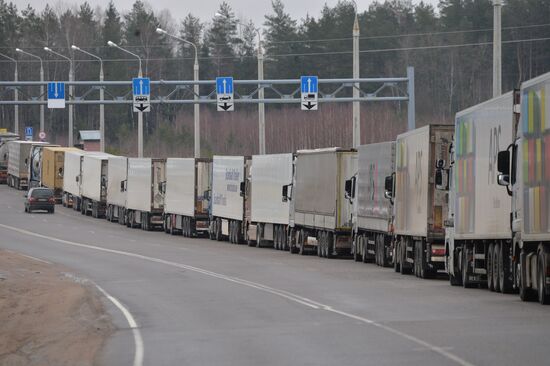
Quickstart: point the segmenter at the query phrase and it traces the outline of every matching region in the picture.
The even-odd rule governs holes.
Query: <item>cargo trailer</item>
[[[511,92],[456,113],[454,139],[450,161],[440,163],[436,172],[436,188],[449,192],[449,209],[448,218],[445,222],[446,230],[445,244],[446,260],[446,267],[451,284],[469,287],[480,284],[485,285],[492,291],[508,292],[512,290],[511,268],[508,261],[500,268],[503,258],[511,258],[511,243],[510,218],[511,202],[505,190],[498,189],[496,172],[498,152],[505,149],[512,139],[513,97]]]
[[[106,210],[107,190],[108,168],[108,159],[110,154],[94,152],[83,155],[82,160],[82,170],[80,184],[80,202],[81,200],[80,210],[83,215],[90,215],[95,218],[104,217]]]
[[[56,202],[61,202],[63,194],[64,164],[65,153],[68,151],[80,151],[79,149],[66,147],[53,147],[47,146],[42,149],[41,176],[40,181],[42,186],[52,189]]]
[[[27,189],[29,186],[29,163],[31,148],[36,145],[46,145],[48,144],[35,141],[22,141],[16,140],[8,142],[8,185],[20,189]]]
[[[81,181],[82,163],[82,159],[86,152],[81,150],[77,151],[66,151],[64,159],[63,195],[62,200],[62,206],[71,207],[78,212],[80,209]]]
[[[267,155],[252,155],[252,163],[249,176],[249,183],[251,187],[250,211],[245,213],[247,224],[247,237],[250,245],[260,246],[268,245],[280,250],[285,250],[288,246],[288,233],[290,202],[281,200],[281,188],[292,183],[294,154],[271,154]]]
[[[8,168],[8,142],[11,141],[17,140],[20,138],[17,134],[9,132],[0,132],[0,184],[7,184]]]
[[[447,193],[436,189],[434,182],[436,167],[436,163],[440,161],[449,161],[449,149],[452,142],[454,126],[450,125],[428,125],[405,133],[398,136],[396,142],[396,164],[394,174],[388,177],[386,183],[386,194],[394,203],[394,221],[393,260],[395,270],[404,274],[413,272],[416,276],[424,278],[435,275],[437,271],[445,269],[445,234],[444,221],[447,217],[448,211]]]
[[[352,223],[353,205],[345,190],[346,181],[355,175],[357,171],[357,155],[355,150],[335,148],[312,150],[300,150],[296,154],[293,183],[283,187],[283,199],[294,201],[291,205],[291,227],[289,235],[289,248],[292,253],[299,253],[303,255],[310,251],[316,252],[318,256],[330,258],[340,255],[350,255],[352,243]]]
[[[542,304],[550,304],[550,205],[549,201],[550,183],[550,115],[548,99],[550,92],[550,72],[521,84],[521,90],[514,93],[512,129],[512,138],[507,141],[508,148],[499,152],[497,161],[498,183],[506,187],[507,193],[511,196],[510,223],[512,250],[510,255],[500,254],[496,266],[500,269],[509,267],[512,271],[513,288],[519,290],[520,298],[525,301],[537,299]]]
[[[166,178],[164,214],[164,229],[166,233],[177,234],[182,234],[186,237],[190,237],[207,235],[209,230],[210,204],[209,195],[210,197],[212,174],[212,159],[178,158],[169,158],[166,162]]]
[[[232,243],[243,243],[249,239],[246,236],[246,222],[245,213],[247,209],[246,205],[250,205],[250,182],[247,178],[249,174],[251,163],[251,159],[243,156],[214,156],[212,170],[212,205],[209,235],[212,240],[228,240]]]
[[[42,169],[43,161],[42,157],[43,149],[47,147],[59,147],[59,145],[52,144],[48,143],[44,143],[40,142],[32,145],[30,149],[29,155],[28,170],[29,184],[29,188],[38,187],[42,186]]]
[[[373,262],[381,266],[388,266],[392,260],[392,253],[391,246],[393,234],[393,203],[385,197],[385,178],[393,174],[395,167],[395,142],[391,141],[359,146],[357,150],[358,162],[358,169],[357,176],[349,180],[346,184],[347,194],[352,197],[354,203],[353,228],[353,240],[352,253],[356,261]]]
[[[107,184],[107,197],[106,220],[113,222],[117,222],[122,225],[126,225],[125,220],[126,199],[127,193],[126,189],[128,170],[128,158],[121,156],[109,156],[107,169],[108,173]]]
[[[126,217],[125,222],[128,227],[138,227],[148,231],[154,229],[163,229],[164,194],[165,180],[166,182],[165,173],[166,159],[138,158],[128,158],[127,196],[126,207]]]

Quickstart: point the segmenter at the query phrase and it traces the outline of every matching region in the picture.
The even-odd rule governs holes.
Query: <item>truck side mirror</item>
[[[392,175],[385,177],[385,188],[384,197],[391,200],[393,197],[393,175]]]
[[[355,192],[356,176],[354,176],[348,180],[345,181],[345,198],[351,201],[354,197],[355,199]]]
[[[448,180],[447,171],[439,167],[438,167],[435,172],[435,188],[438,190],[448,190]]]
[[[499,151],[497,158],[497,169],[499,173],[505,175],[509,175],[510,173],[510,154],[509,150],[505,150],[503,151]]]
[[[124,192],[124,188],[125,184],[124,183],[126,182],[122,181],[120,183],[120,192]]]
[[[497,181],[498,185],[503,186],[509,186],[510,182],[509,175],[505,174],[498,174],[497,179]]]
[[[240,196],[243,197],[245,196],[245,182],[243,181],[244,182],[240,182]]]
[[[75,179],[76,182],[79,182],[79,176],[76,176]]]
[[[207,190],[203,192],[203,199],[205,200],[209,200],[210,198],[210,191]]]
[[[290,185],[291,187],[290,183],[289,185],[284,185],[282,188],[282,202],[286,202],[290,200],[291,200],[290,193],[291,195]]]

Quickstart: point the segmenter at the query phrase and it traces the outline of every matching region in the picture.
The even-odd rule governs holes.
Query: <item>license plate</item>
[[[45,202],[48,200],[46,199],[38,199],[39,202]]]

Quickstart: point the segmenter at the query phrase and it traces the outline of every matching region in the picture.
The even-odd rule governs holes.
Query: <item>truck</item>
[[[393,205],[385,196],[385,179],[393,173],[395,168],[395,141],[391,141],[358,146],[357,150],[358,160],[358,174],[346,182],[347,196],[351,196],[354,202],[353,229],[353,238],[352,253],[355,261],[374,262],[381,266],[388,266],[392,261],[393,215]]]
[[[251,187],[250,211],[245,213],[247,224],[247,238],[250,245],[254,245],[258,247],[268,245],[278,250],[285,250],[288,246],[288,232],[290,208],[290,202],[281,200],[281,187],[292,183],[294,155],[289,153],[283,154],[253,155],[249,178],[249,183]]]
[[[506,148],[512,138],[512,118],[513,96],[511,92],[456,113],[455,132],[449,162],[439,162],[435,177],[436,188],[449,193],[449,206],[448,217],[445,221],[445,248],[446,268],[451,285],[461,285],[465,287],[486,286],[491,290],[506,293],[512,290],[511,267],[506,259],[511,257],[511,242],[510,217],[511,203],[506,191],[498,188],[496,175],[498,152]]]
[[[63,190],[62,205],[66,207],[71,207],[76,211],[80,211],[81,180],[82,166],[82,158],[87,152],[80,150],[78,151],[66,151],[64,159],[64,169]]]
[[[212,173],[212,159],[186,158],[168,158],[166,162],[166,177],[164,215],[164,231],[173,235],[177,234],[181,234],[186,237],[191,237],[208,235],[210,211],[210,202],[209,198],[211,189]]]
[[[82,171],[80,181],[80,212],[84,215],[90,215],[95,218],[99,218],[105,216],[106,208],[108,171],[108,160],[110,154],[96,152],[83,154],[81,167]]]
[[[140,228],[147,231],[154,229],[163,229],[164,196],[166,159],[153,158],[128,158],[128,175],[126,185],[127,192],[126,209],[126,216],[125,221],[127,226],[133,228]]]
[[[251,160],[249,157],[241,156],[214,156],[212,168],[212,205],[209,232],[210,239],[220,241],[225,239],[235,244],[243,243],[249,239],[246,236],[246,219],[245,215],[246,211],[250,209],[250,180],[247,178],[250,172]]]
[[[47,143],[45,143],[34,141],[23,141],[16,140],[8,142],[8,186],[16,188],[21,190],[29,188],[29,170],[28,166],[30,157],[30,152],[33,145],[42,145]]]
[[[49,188],[53,191],[56,202],[61,203],[63,194],[64,165],[65,153],[68,151],[80,151],[76,148],[62,147],[54,147],[46,146],[42,151],[41,176],[40,181],[42,186]]]
[[[5,131],[1,131],[0,134],[0,184],[7,184],[8,168],[8,141],[18,140],[20,138],[17,134]]]
[[[436,162],[449,161],[449,148],[452,142],[454,126],[432,124],[398,135],[396,142],[396,160],[394,173],[386,178],[385,184],[386,196],[393,201],[394,233],[392,244],[394,270],[403,274],[413,273],[418,277],[425,278],[434,276],[439,270],[445,270],[445,235],[444,220],[448,214],[447,192],[436,189],[435,182]]]
[[[109,156],[107,169],[108,173],[107,184],[107,196],[106,219],[111,222],[117,222],[122,225],[125,225],[125,213],[127,192],[126,191],[126,187],[128,172],[128,158],[121,156]]]
[[[511,252],[498,257],[498,265],[500,272],[510,266],[512,270],[513,288],[519,291],[520,298],[525,301],[538,299],[541,304],[550,304],[550,207],[549,200],[550,180],[550,138],[548,132],[550,125],[550,113],[548,109],[548,98],[550,87],[550,72],[522,83],[521,89],[514,92],[512,129],[512,137],[507,148],[499,152],[497,160],[498,184],[506,187],[506,191],[510,197],[511,207],[510,212]]]
[[[350,255],[352,244],[352,226],[353,204],[345,189],[347,181],[357,173],[357,155],[356,150],[335,147],[311,150],[300,150],[296,152],[293,183],[282,187],[283,200],[295,201],[291,205],[289,240],[289,249],[291,253],[298,253],[304,255],[311,251],[316,252],[319,257],[331,258],[341,255]]]
[[[29,188],[38,187],[42,186],[42,164],[43,166],[42,157],[43,149],[46,147],[59,147],[59,145],[52,144],[44,142],[41,142],[32,144],[29,154],[28,167],[28,176],[29,182],[28,184]]]

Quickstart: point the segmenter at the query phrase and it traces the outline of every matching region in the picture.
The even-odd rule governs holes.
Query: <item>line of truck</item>
[[[357,149],[331,148],[298,151],[294,153],[246,156],[215,156],[211,159],[176,158],[160,159],[124,157],[51,146],[46,143],[8,141],[8,184],[19,188],[26,187],[33,168],[40,178],[39,184],[54,189],[64,205],[89,215],[143,230],[162,230],[169,234],[190,237],[206,236],[215,240],[260,247],[267,246],[303,255],[314,254],[320,257],[353,257],[356,261],[369,262],[422,278],[434,277],[438,272],[447,271],[451,285],[480,286],[502,293],[518,292],[522,300],[538,299],[543,305],[550,301],[550,112],[546,111],[550,86],[550,73],[522,84],[521,90],[508,93],[457,113],[454,125],[429,125],[401,134],[393,141],[364,145]],[[33,164],[23,160],[39,157]]]

